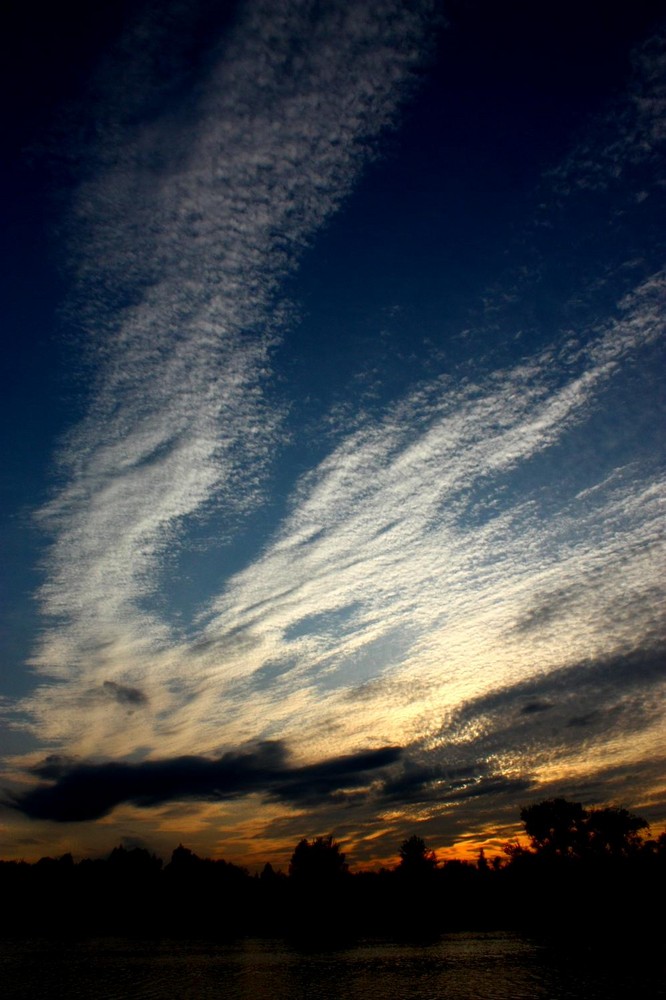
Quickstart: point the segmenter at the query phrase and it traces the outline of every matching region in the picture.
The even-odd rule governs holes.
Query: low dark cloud
[[[392,801],[405,803],[440,800],[448,793],[459,789],[463,789],[478,779],[485,769],[484,765],[472,764],[454,767],[443,766],[437,763],[421,764],[405,756],[392,776],[383,783],[382,796]]]
[[[522,793],[532,787],[532,780],[527,774],[519,777],[509,777],[494,769],[486,761],[480,760],[465,765],[450,767],[433,762],[427,765],[421,765],[405,756],[392,776],[382,784],[381,797],[400,803],[454,803],[481,796],[507,793]]]
[[[531,742],[565,743],[580,736],[566,735],[566,730],[586,728],[588,735],[606,739],[612,731],[629,733],[640,730],[653,721],[662,710],[657,691],[666,681],[666,649],[658,647],[582,662],[563,669],[536,676],[471,700],[460,707],[440,732],[444,746],[451,740],[458,746],[467,730],[482,733],[478,740],[486,749],[505,750],[528,747]]]
[[[595,711],[591,711],[581,715],[572,716],[566,723],[567,727],[582,728],[586,728],[595,724],[599,718],[599,713]]]
[[[341,791],[366,785],[373,774],[398,761],[401,751],[396,747],[386,747],[333,758],[319,763],[300,767],[290,765],[284,743],[267,741],[245,751],[227,753],[216,759],[192,756],[138,763],[82,763],[51,756],[33,771],[36,775],[54,781],[11,799],[12,806],[31,818],[68,822],[95,820],[106,815],[124,801],[145,808],[177,800],[211,801],[238,797],[257,792],[285,802],[315,804]]]
[[[566,590],[556,590],[548,594],[535,599],[532,605],[516,622],[514,628],[520,634],[530,633],[559,620],[568,610],[584,597],[584,591],[582,587],[569,585]]]
[[[522,706],[520,710],[522,714],[532,714],[547,711],[553,707],[550,702],[534,700],[536,701],[528,702]]]
[[[498,689],[461,705],[441,728],[439,741],[410,744],[377,790],[378,798],[398,805],[467,803],[482,797],[513,797],[517,807],[527,794],[536,794],[540,783],[535,776],[536,762],[580,749],[582,745],[605,741],[617,734],[639,732],[654,722],[662,711],[660,693],[666,680],[666,661],[662,649],[648,649],[582,663]]]
[[[147,704],[148,700],[147,696],[142,690],[138,688],[120,684],[116,682],[107,680],[103,682],[102,689],[104,694],[116,701],[119,705],[134,706],[138,706]]]
[[[442,801],[454,802],[488,795],[515,794],[526,792],[532,787],[533,783],[529,778],[511,778],[498,773],[487,777],[482,777],[475,781],[467,782],[459,788],[440,797]]]

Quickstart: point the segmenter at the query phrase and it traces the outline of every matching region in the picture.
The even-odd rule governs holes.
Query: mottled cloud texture
[[[657,761],[663,759],[664,467],[614,432],[611,416],[632,370],[651,370],[663,344],[666,275],[656,267],[638,269],[630,292],[606,297],[605,306],[499,366],[474,356],[350,421],[322,415],[322,457],[285,484],[281,522],[245,560],[226,567],[223,547],[245,517],[266,503],[267,478],[284,445],[286,404],[273,370],[286,311],[278,291],[311,239],[348,195],[381,131],[394,120],[427,43],[429,5],[399,2],[310,4],[260,1],[243,6],[223,46],[210,48],[203,74],[184,103],[139,109],[124,102],[117,76],[130,57],[117,53],[99,80],[106,125],[71,207],[77,289],[95,373],[87,411],[60,448],[59,486],[39,516],[53,538],[40,597],[46,624],[32,662],[42,681],[20,707],[46,751],[68,758],[36,767],[36,753],[25,760],[27,789],[12,792],[14,804],[29,816],[63,821],[119,815],[128,836],[152,815],[155,835],[177,829],[171,803],[187,799],[193,831],[225,830],[228,842],[266,850],[299,835],[337,829],[362,856],[380,855],[416,821],[443,846],[510,827],[525,796],[584,791],[591,801],[622,792],[629,769],[636,775],[634,807],[662,807]],[[157,597],[203,520],[220,551],[219,572],[198,603],[192,626],[178,631]],[[636,134],[657,149],[657,104],[639,104],[633,90],[613,149],[598,160],[607,177],[634,156]],[[541,215],[560,211],[607,138],[603,128],[595,145],[578,148],[543,181]],[[513,301],[540,282],[528,258]],[[656,84],[654,52],[643,51],[643,91]],[[604,190],[598,174],[585,188]],[[506,342],[521,334],[507,323]]]
[[[46,633],[33,664],[48,676],[70,681],[122,656],[127,662],[170,641],[169,625],[141,610],[141,602],[159,587],[160,558],[195,515],[221,505],[229,524],[260,501],[264,469],[279,439],[281,407],[268,401],[264,391],[270,376],[269,349],[276,339],[275,296],[281,279],[295,266],[304,246],[348,192],[368,154],[371,141],[393,117],[421,41],[427,4],[325,5],[261,2],[242,6],[231,36],[211,60],[191,102],[177,112],[134,107],[142,87],[150,87],[150,60],[136,44],[160,27],[140,23],[125,45],[136,66],[122,48],[101,77],[102,107],[108,122],[98,149],[92,150],[92,176],[80,187],[72,208],[71,234],[77,270],[79,308],[90,331],[96,375],[87,416],[70,434],[58,456],[65,485],[39,515],[56,539],[48,559],[48,579],[40,594],[44,612],[65,625]]]

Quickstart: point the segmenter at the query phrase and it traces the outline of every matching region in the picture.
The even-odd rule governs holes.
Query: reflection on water
[[[608,962],[585,960],[560,950],[553,950],[511,933],[455,933],[429,945],[365,943],[340,951],[302,953],[278,941],[250,939],[228,944],[123,941],[119,939],[71,943],[35,941],[0,942],[0,990],[3,1000],[35,1000],[39,998],[78,1000],[234,1000],[410,1000],[606,1000],[610,997],[647,998],[666,996],[657,971],[629,965],[609,967]]]

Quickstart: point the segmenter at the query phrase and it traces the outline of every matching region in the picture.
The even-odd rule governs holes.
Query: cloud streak
[[[289,765],[284,745],[278,742],[266,742],[251,750],[226,754],[215,760],[192,756],[130,764],[126,763],[74,764],[58,759],[49,760],[34,770],[38,777],[56,779],[52,785],[42,785],[15,798],[10,804],[30,818],[74,822],[100,819],[121,803],[127,802],[145,808],[188,799],[214,801],[259,793],[290,804],[306,801],[311,804],[324,800],[342,790],[366,785],[376,773],[398,760],[400,749],[391,747],[348,755],[302,767]]]
[[[645,577],[646,562],[653,566],[663,541],[658,523],[663,484],[651,481],[626,483],[619,470],[616,484],[588,494],[574,486],[544,498],[540,485],[552,470],[550,455],[585,422],[629,354],[639,353],[663,332],[658,303],[664,284],[661,275],[639,288],[619,320],[580,347],[580,340],[481,382],[458,387],[445,381],[407,398],[384,420],[352,434],[301,482],[291,514],[273,545],[250,567],[230,580],[224,595],[213,607],[206,634],[223,642],[226,628],[256,637],[255,651],[237,658],[221,650],[220,675],[247,674],[247,663],[281,658],[294,685],[319,684],[324,690],[336,688],[336,674],[356,662],[355,679],[363,677],[361,657],[377,649],[377,661],[391,667],[394,678],[411,659],[411,672],[418,677],[431,655],[443,657],[438,673],[483,686],[483,661],[495,660],[487,682],[496,685],[505,671],[516,673],[537,669],[537,657],[545,655],[552,666],[561,661],[560,628],[567,619],[576,622],[565,659],[576,656],[575,645],[586,651],[633,644],[639,634],[654,631],[660,622],[653,571]],[[531,477],[532,490],[514,493],[515,479]],[[614,579],[609,569],[623,560],[623,580]],[[518,634],[531,626],[533,634],[527,645]],[[453,644],[475,665],[467,670]],[[557,517],[543,517],[549,503],[556,507]],[[436,683],[431,665],[425,677]],[[506,666],[497,647],[506,649]]]
[[[651,348],[664,329],[659,306],[665,279],[657,274],[622,304],[617,319],[484,380],[459,384],[447,379],[422,388],[391,409],[386,417],[350,434],[297,486],[291,512],[273,541],[255,561],[229,579],[221,596],[207,609],[193,643],[174,641],[162,651],[152,637],[149,650],[109,647],[96,652],[110,681],[120,659],[131,659],[135,682],[111,681],[142,690],[150,709],[129,717],[124,703],[122,729],[107,700],[88,697],[97,664],[87,667],[84,683],[40,690],[32,704],[43,734],[85,756],[102,747],[110,756],[159,745],[174,754],[186,753],[193,738],[208,753],[246,738],[303,740],[319,756],[335,754],[339,745],[360,745],[372,731],[378,743],[410,744],[452,706],[496,688],[591,658],[651,645],[663,629],[662,587],[657,570],[664,548],[662,510],[664,483],[649,470],[620,468],[598,475],[594,463],[547,490],[563,453],[609,392],[628,360]],[[363,715],[348,712],[353,700],[363,704]]]
[[[275,299],[280,280],[295,267],[304,246],[345,197],[368,155],[371,139],[392,120],[422,39],[428,4],[403,6],[390,0],[377,5],[258,3],[242,5],[229,40],[207,63],[187,106],[150,116],[130,96],[153,82],[136,58],[136,37],[111,61],[99,85],[108,125],[92,161],[91,175],[79,188],[72,207],[71,240],[77,272],[77,306],[92,344],[90,357],[97,370],[87,415],[68,437],[58,456],[64,485],[40,513],[41,522],[55,536],[40,597],[45,614],[64,625],[46,633],[32,664],[50,677],[70,679],[90,669],[100,646],[123,648],[126,661],[170,640],[170,628],[144,604],[157,590],[164,551],[192,519],[223,505],[229,525],[257,504],[262,492],[262,479],[278,440],[282,406],[265,395],[272,348],[278,335],[280,308]],[[152,35],[155,25],[138,24],[137,36]]]

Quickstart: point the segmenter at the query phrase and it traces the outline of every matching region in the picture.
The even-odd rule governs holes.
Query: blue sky
[[[443,854],[497,848],[514,833],[521,804],[555,794],[636,809],[659,829],[664,820],[663,613],[664,26],[649,2],[614,14],[600,4],[309,2],[186,3],[154,9],[138,1],[88,14],[84,22],[69,8],[36,24],[16,13],[5,70],[16,94],[7,135],[6,341],[2,539],[7,555],[0,704],[5,856],[99,852],[123,840],[167,852],[181,839],[199,851],[253,864],[286,857],[300,836],[333,832],[358,864],[388,859],[415,830]]]

